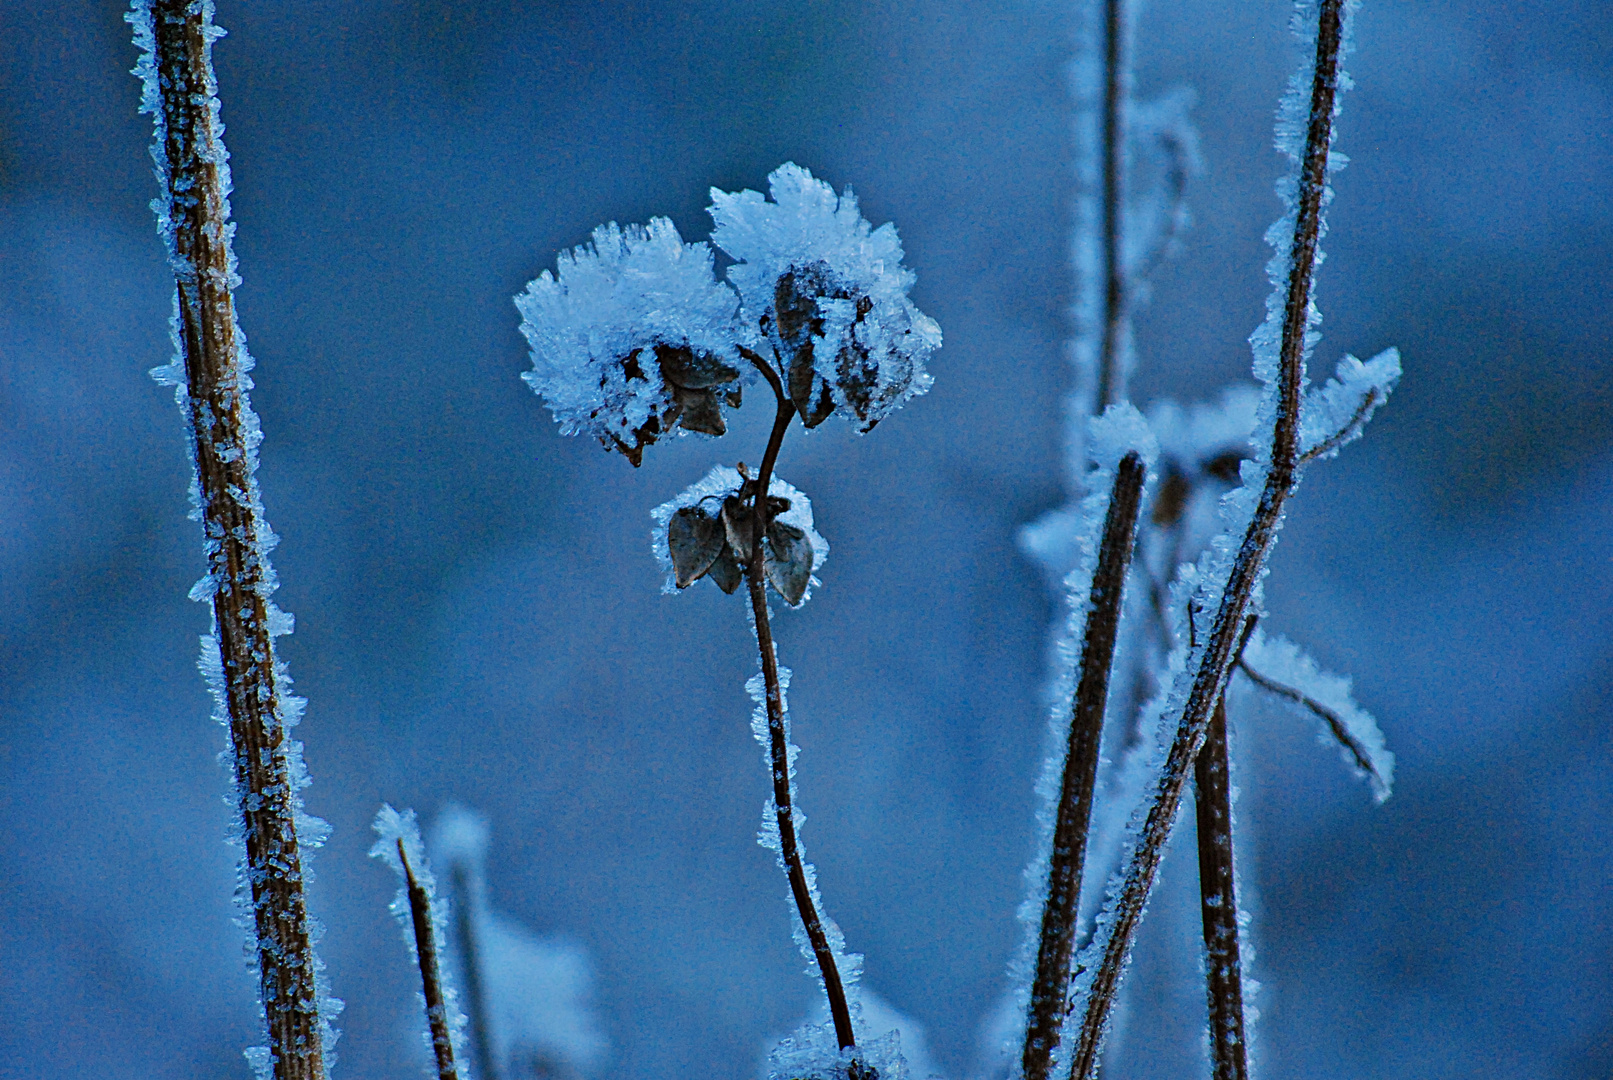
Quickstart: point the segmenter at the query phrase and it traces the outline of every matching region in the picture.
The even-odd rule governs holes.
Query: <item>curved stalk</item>
[[[1222,695],[1253,592],[1280,525],[1282,508],[1297,478],[1299,463],[1299,424],[1305,343],[1339,73],[1344,0],[1321,0],[1308,128],[1301,165],[1279,353],[1278,396],[1267,479],[1229,576],[1204,650],[1197,657],[1197,668],[1141,834],[1129,856],[1101,958],[1092,983],[1072,1071],[1072,1080],[1088,1080],[1096,1074],[1098,1056],[1130,950],[1191,770],[1206,736],[1213,708]]]
[[[839,1046],[843,1051],[856,1045],[845,991],[834,955],[806,879],[804,860],[796,837],[781,684],[767,603],[762,541],[767,526],[768,506],[766,495],[782,440],[796,412],[777,374],[763,358],[749,350],[741,350],[766,378],[777,399],[777,414],[756,481],[756,493],[753,499],[753,540],[746,574],[764,679],[774,806],[782,856],[795,903],[822,977]]]

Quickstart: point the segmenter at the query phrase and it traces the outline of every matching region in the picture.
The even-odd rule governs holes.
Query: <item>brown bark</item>
[[[287,755],[286,709],[271,636],[269,595],[273,580],[264,549],[270,533],[258,502],[252,451],[256,425],[245,395],[250,383],[242,369],[234,309],[222,148],[215,129],[210,10],[184,0],[153,0],[151,13],[160,114],[159,151],[167,176],[163,198],[172,231],[171,258],[178,292],[178,333],[213,594],[215,633],[223,679],[221,698],[233,749],[235,787],[243,828],[262,999],[276,1080],[322,1080],[325,1074],[315,968],[304,901],[301,857],[294,821],[296,794]]]

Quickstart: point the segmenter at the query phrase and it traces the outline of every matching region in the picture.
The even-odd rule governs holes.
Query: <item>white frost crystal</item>
[[[737,403],[742,373],[750,369],[736,354],[739,327],[733,319],[737,303],[733,290],[715,279],[709,244],[685,244],[670,220],[656,217],[646,226],[608,224],[595,229],[591,242],[559,255],[556,275],[545,271],[514,301],[523,318],[521,331],[530,344],[533,369],[522,377],[546,402],[567,435],[585,431],[639,463],[643,448],[677,427],[719,436],[726,430],[719,398]]]
[[[941,345],[940,327],[912,304],[907,295],[915,275],[901,265],[903,251],[893,224],[874,229],[861,215],[851,191],[837,196],[830,186],[795,164],[784,164],[769,176],[771,201],[754,190],[726,193],[712,188],[713,243],[738,261],[726,273],[743,300],[743,322],[764,332],[784,368],[788,394],[808,428],[837,412],[867,431],[911,397],[926,392],[932,381],[924,367],[929,354]]]

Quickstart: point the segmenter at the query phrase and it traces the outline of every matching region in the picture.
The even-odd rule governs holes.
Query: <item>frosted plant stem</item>
[[[1227,579],[1206,647],[1202,653],[1142,830],[1125,866],[1101,961],[1093,980],[1071,1074],[1073,1080],[1088,1080],[1095,1075],[1101,1045],[1129,953],[1179,806],[1188,775],[1205,737],[1213,708],[1223,692],[1250,601],[1280,524],[1282,508],[1297,478],[1304,348],[1319,235],[1343,36],[1343,0],[1321,0],[1307,134],[1300,168],[1294,233],[1291,245],[1279,357],[1276,409],[1269,469],[1261,495]]]
[[[432,915],[430,895],[416,878],[405,849],[404,841],[400,838],[396,841],[397,853],[404,872],[426,1012],[439,1080],[459,1080],[448,1020],[449,1010],[445,1001]]]
[[[1121,175],[1124,132],[1121,128],[1124,88],[1121,70],[1124,26],[1123,21],[1125,0],[1106,0],[1102,148],[1103,202],[1102,245],[1105,274],[1103,326],[1098,365],[1098,383],[1093,403],[1093,415],[1101,415],[1109,405],[1125,400],[1124,373],[1119,369],[1121,342],[1125,319],[1126,289],[1121,253],[1122,235]]]
[[[264,553],[273,541],[258,502],[253,467],[255,424],[244,394],[250,384],[243,370],[232,296],[233,270],[221,148],[217,142],[214,77],[210,59],[212,5],[182,0],[151,0],[154,62],[160,96],[159,172],[167,177],[159,208],[171,227],[171,258],[177,286],[177,339],[184,366],[188,410],[212,580],[212,606],[234,764],[235,788],[242,820],[262,999],[275,1080],[323,1080],[325,1069],[315,965],[304,898],[301,856],[294,820],[296,795],[288,759],[287,709],[273,647],[268,596],[274,584]]]
[[[450,869],[450,878],[455,898],[456,933],[461,973],[469,1018],[471,1050],[478,1080],[500,1080],[491,1045],[488,1008],[482,974],[480,945],[471,908],[473,902],[469,875],[463,862],[455,860]]]
[[[769,507],[766,496],[781,443],[795,412],[776,371],[761,357],[747,349],[742,351],[762,373],[778,399],[776,418],[757,478],[753,503],[753,541],[746,572],[764,678],[774,804],[781,851],[792,893],[822,977],[839,1046],[843,1050],[856,1046],[848,1004],[836,960],[812,897],[796,836],[781,686],[766,597],[763,543]]]
[[[1195,762],[1196,816],[1203,938],[1206,950],[1206,979],[1213,1080],[1248,1080],[1238,917],[1235,892],[1226,706],[1224,693],[1213,711],[1205,742]]]
[[[1083,868],[1100,751],[1102,727],[1121,612],[1124,586],[1131,560],[1146,469],[1139,455],[1132,451],[1119,463],[1105,519],[1083,636],[1078,685],[1073,697],[1070,730],[1052,847],[1035,974],[1022,1053],[1022,1069],[1025,1080],[1048,1080],[1068,1008],[1071,957],[1076,937]]]

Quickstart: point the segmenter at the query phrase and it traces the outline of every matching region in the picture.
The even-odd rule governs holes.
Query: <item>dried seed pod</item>
[[[677,587],[686,588],[706,574],[724,548],[724,530],[721,522],[698,505],[680,509],[672,515],[668,528],[668,545]]]
[[[767,529],[764,567],[768,581],[791,606],[798,606],[802,601],[811,579],[814,557],[813,545],[803,529],[775,520]]]
[[[733,594],[743,582],[744,573],[734,555],[732,548],[725,543],[716,559],[711,564],[708,575],[725,594]]]
[[[728,546],[742,565],[747,561],[747,557],[752,548],[753,538],[752,512],[740,495],[730,495],[723,500],[721,515]]]

